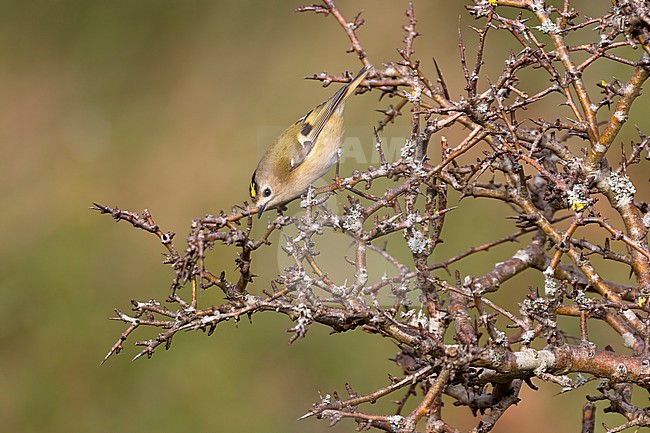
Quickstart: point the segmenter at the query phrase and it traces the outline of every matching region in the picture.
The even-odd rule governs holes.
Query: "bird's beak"
[[[260,219],[263,212],[264,212],[266,205],[267,204],[260,204],[262,205],[258,206],[258,219]]]

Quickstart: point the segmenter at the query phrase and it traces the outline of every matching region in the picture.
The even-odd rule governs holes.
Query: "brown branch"
[[[478,46],[470,47],[459,26],[458,47],[465,89],[454,89],[434,59],[433,78],[415,56],[414,43],[419,35],[414,3],[409,1],[395,58],[385,58],[357,90],[361,93],[374,89],[383,97],[397,98],[392,105],[381,103],[378,130],[402,127],[393,121],[409,107],[407,138],[394,160],[375,132],[374,145],[381,163],[346,173],[338,167],[333,182],[318,188],[309,187],[295,216],[284,216],[285,209],[268,212],[260,223],[254,216],[258,210],[247,203],[192,221],[184,249],[177,251],[173,232],[162,232],[147,210],[140,214],[96,204],[91,209],[155,235],[166,248],[166,261],[175,274],[166,302],[132,302],[132,313],[115,312],[124,329],[103,360],[122,351],[124,342],[146,329],[155,330],[154,337],[134,342],[141,349],[135,358],[152,355],[162,346],[169,349],[174,338],[186,331],[204,331],[210,336],[221,323],[265,312],[291,320],[289,344],[306,335],[311,326],[325,326],[334,333],[362,331],[397,343],[401,379],[389,375],[389,384],[358,394],[346,383],[347,397],[327,394],[304,415],[336,422],[353,419],[359,431],[373,428],[389,432],[414,433],[418,426],[428,432],[459,432],[444,419],[443,393],[481,419],[472,432],[488,432],[519,399],[521,385],[535,377],[559,386],[564,393],[596,378],[602,379],[583,410],[583,432],[594,431],[594,402],[602,401],[627,421],[608,430],[650,425],[647,408],[637,407],[631,397],[636,388],[650,388],[650,253],[647,246],[650,205],[633,197],[644,178],[629,167],[642,161],[649,139],[639,130],[639,141],[621,150],[620,166],[612,168],[605,154],[617,140],[649,73],[650,7],[644,2],[620,1],[602,16],[586,17],[566,0],[556,7],[536,0],[477,1],[466,8],[482,24],[471,28],[478,33]],[[475,206],[475,197],[506,209],[515,226],[497,240],[467,248],[447,222],[462,222],[461,236],[470,240],[476,231],[494,230]],[[365,21],[359,15],[347,20],[332,0],[296,9],[334,17],[363,65],[371,62],[356,32]],[[251,283],[269,270],[257,262],[261,250],[276,241],[290,261],[264,290]],[[632,72],[627,84],[607,77],[596,77],[601,94],[596,100],[582,78],[595,71],[594,64],[613,63]],[[517,52],[485,56],[485,50],[495,32],[507,36],[522,48]],[[606,279],[601,259],[612,260],[631,271],[634,281]],[[609,351],[610,341],[593,332],[595,320],[612,329],[629,354]],[[477,253],[490,251],[488,273],[474,275],[463,261]],[[554,96],[571,111],[537,118],[537,102],[552,103]],[[397,412],[368,413],[369,404],[398,395]],[[492,247],[520,240],[532,233],[520,249],[503,257]],[[324,84],[349,81],[350,76],[323,73],[308,77]],[[600,135],[595,117],[601,108],[615,106]],[[340,254],[322,254],[323,239],[331,239],[341,245]],[[216,285],[223,299],[212,304],[200,293]],[[529,287],[514,286],[511,278],[527,271]],[[234,261],[216,268],[212,255],[224,253]],[[494,81],[484,74],[486,64],[501,66]],[[535,68],[550,79],[547,84],[533,82]],[[575,320],[580,336],[572,336],[565,324]],[[617,48],[642,46],[641,55]],[[508,296],[507,302],[489,295],[497,290]],[[514,13],[500,14],[504,7],[520,9]],[[446,259],[437,256],[444,240]],[[622,219],[604,219],[612,210]],[[590,142],[586,154],[579,151],[584,141]],[[346,205],[332,205],[336,196]],[[612,241],[625,252],[612,250]]]

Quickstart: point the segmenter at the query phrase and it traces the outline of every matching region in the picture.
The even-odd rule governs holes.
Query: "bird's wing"
[[[312,149],[322,130],[336,110],[355,90],[369,72],[371,66],[364,66],[353,80],[340,89],[329,99],[315,108],[300,119],[294,125],[297,140],[295,144],[296,148],[291,153],[294,157],[290,162],[291,169],[293,170],[303,162]]]

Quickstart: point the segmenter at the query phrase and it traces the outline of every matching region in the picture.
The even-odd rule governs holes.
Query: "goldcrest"
[[[258,208],[258,218],[264,210],[281,206],[302,195],[313,183],[324,175],[338,159],[344,133],[343,112],[345,101],[356,89],[371,69],[365,65],[353,79],[327,100],[313,109],[284,131],[270,146],[259,162],[250,182],[250,195],[254,203]]]

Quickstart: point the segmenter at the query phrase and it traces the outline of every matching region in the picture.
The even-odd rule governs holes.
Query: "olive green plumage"
[[[303,194],[311,184],[324,175],[337,160],[343,139],[344,129],[342,118],[345,101],[355,90],[369,72],[371,66],[365,66],[350,82],[340,89],[330,98],[316,107],[288,128],[274,141],[260,160],[251,180],[250,195],[258,209],[258,217],[265,210],[283,205]]]

